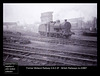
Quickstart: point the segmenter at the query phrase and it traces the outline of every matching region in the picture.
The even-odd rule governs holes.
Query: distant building
[[[93,22],[93,28],[96,28],[97,30],[97,19],[98,18],[94,17]]]
[[[8,26],[6,27],[13,26],[17,26],[17,22],[5,22],[4,21],[3,26]]]
[[[83,19],[85,18],[81,17],[78,17],[80,18],[76,18],[68,19],[68,20],[72,25],[72,29],[81,29],[83,26]]]
[[[40,16],[41,20],[41,23],[46,23],[52,21],[53,21],[53,17],[52,13],[54,12],[43,12],[45,13],[41,13],[41,18]]]
[[[3,25],[3,29],[9,29],[15,26],[17,26],[17,22],[4,22]]]

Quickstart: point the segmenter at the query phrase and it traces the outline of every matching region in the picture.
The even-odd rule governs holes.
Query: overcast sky
[[[53,20],[57,20],[58,19],[62,20],[68,18],[66,19],[80,17],[85,17],[85,20],[88,20],[92,18],[90,17],[97,17],[97,4],[95,3],[83,3],[85,4],[81,3],[82,4],[78,3],[80,4],[76,3],[78,4],[71,3],[73,4],[65,3],[58,3],[60,4],[54,3],[37,3],[39,4],[33,3],[22,3],[24,4],[20,3],[4,3],[3,6],[3,22],[14,21],[18,21],[26,23],[31,23],[38,22],[42,21],[40,19],[41,13],[51,11],[53,11]]]

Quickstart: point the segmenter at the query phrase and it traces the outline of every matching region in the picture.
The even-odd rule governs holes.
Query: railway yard
[[[89,37],[81,36],[81,37],[73,35],[71,38],[67,39],[59,38],[55,38],[39,36],[31,36],[23,35],[19,33],[15,33],[4,31],[3,34],[3,57],[4,65],[7,62],[16,62],[21,66],[53,66],[97,66],[97,37]]]

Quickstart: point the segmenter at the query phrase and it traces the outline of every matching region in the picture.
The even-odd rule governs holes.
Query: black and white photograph
[[[17,63],[19,67],[20,66],[68,66],[97,66],[97,3],[3,3],[3,65],[7,64],[8,63]]]

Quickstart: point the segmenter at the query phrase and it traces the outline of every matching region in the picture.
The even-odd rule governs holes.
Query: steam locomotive
[[[60,23],[60,20],[56,20],[58,21],[51,21],[40,25],[39,28],[39,34],[43,36],[50,37],[63,38],[67,38],[71,36],[71,35],[76,33],[72,32],[71,31],[71,27],[69,29],[69,26],[67,29],[64,25],[64,23]],[[71,25],[70,23],[70,27]]]

